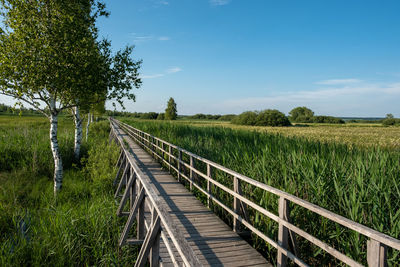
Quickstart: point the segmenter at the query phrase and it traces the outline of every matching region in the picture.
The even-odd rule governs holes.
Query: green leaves
[[[166,120],[176,120],[177,116],[177,109],[176,104],[173,98],[171,97],[168,102],[167,107],[165,111],[165,115],[164,116]]]

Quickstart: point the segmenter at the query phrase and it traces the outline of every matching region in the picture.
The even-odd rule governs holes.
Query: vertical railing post
[[[193,180],[194,178],[193,179],[194,174],[193,170],[194,166],[194,161],[192,156],[190,154],[190,191],[194,190],[193,189]]]
[[[143,240],[145,236],[145,231],[144,216],[145,208],[144,210],[145,205],[144,207],[145,197],[142,202],[140,204],[138,208],[137,217],[137,237],[139,240]],[[138,183],[137,189],[138,187],[138,192],[140,192],[143,186],[140,182],[139,179],[137,179]]]
[[[234,197],[234,201],[233,205],[234,211],[236,214],[240,216],[240,201],[235,195]],[[240,190],[239,189],[240,185],[240,181],[235,175],[234,177],[234,182],[233,184],[234,188],[234,192],[238,194],[242,191]],[[238,218],[233,218],[233,229],[236,233],[240,232],[240,222],[236,219]]]
[[[178,147],[178,181],[181,181],[181,164],[182,156],[182,152]]]
[[[150,266],[153,267],[158,267],[159,265],[159,261],[160,243],[160,239],[161,231],[158,231],[153,244],[151,248],[149,257],[150,259]],[[158,216],[157,212],[153,206],[152,213],[151,225],[153,225]]]
[[[161,148],[162,160],[161,164],[163,165],[164,163],[164,159],[165,155],[164,150],[164,142],[161,142]]]
[[[208,194],[212,195],[212,183],[210,181],[212,174],[211,166],[208,162],[207,165],[207,175],[209,179],[208,179],[207,180],[207,190]],[[211,208],[212,204],[211,197],[209,196],[207,196],[207,207],[210,208]]]
[[[171,146],[172,145],[168,144],[168,148],[169,152],[168,150],[169,154],[168,159],[169,171],[171,171]]]
[[[278,244],[282,247],[286,249],[288,249],[288,243],[289,233],[288,228],[286,228],[283,224],[279,223],[278,238]],[[279,199],[279,218],[283,220],[288,221],[289,217],[289,201],[282,196]],[[287,256],[283,254],[281,249],[279,248],[278,247],[277,262],[277,266],[279,267],[283,267],[287,265]]]
[[[131,210],[134,204],[136,197],[136,182],[134,182],[130,188],[129,191],[130,189],[130,204],[129,206],[130,210]],[[134,179],[136,175],[136,173],[135,173],[133,168],[132,167],[131,172],[132,179]]]
[[[367,258],[368,266],[371,267],[384,267],[388,266],[387,261],[387,247],[383,244],[373,239],[371,239],[367,241]]]

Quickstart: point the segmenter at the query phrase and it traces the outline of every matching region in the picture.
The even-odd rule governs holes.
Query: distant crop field
[[[400,127],[396,126],[385,127],[380,124],[365,124],[359,123],[337,124],[300,124],[288,127],[272,127],[250,126],[235,125],[228,122],[187,120],[175,122],[196,126],[217,126],[235,129],[252,130],[264,133],[280,134],[284,136],[298,136],[310,140],[318,141],[326,143],[331,142],[346,144],[350,147],[356,146],[367,147],[378,147],[388,149],[393,149],[400,150]]]
[[[297,196],[350,219],[396,238],[400,238],[400,151],[388,141],[392,138],[386,131],[392,131],[398,136],[400,128],[391,128],[367,126],[357,127],[342,127],[326,125],[322,126],[273,128],[233,126],[229,124],[192,121],[181,121],[171,122],[122,119],[126,123],[236,171],[249,177]],[[299,207],[293,207],[290,217],[294,224],[355,259],[366,264],[366,238],[341,227]],[[330,266],[337,266],[339,262],[334,262],[321,250],[303,243],[299,252],[311,265]],[[272,212],[277,212],[277,198],[267,193],[249,186],[243,190],[246,197]],[[250,217],[259,230],[272,237],[277,235],[277,224],[269,219],[261,216],[258,212],[253,212]],[[272,248],[266,249],[261,240],[253,245],[270,256],[269,260],[273,262],[276,253]],[[389,263],[394,266],[400,261],[400,254],[389,249]],[[232,183],[232,179],[217,173],[214,178],[221,183],[228,186]],[[220,191],[213,193],[223,200],[226,205],[231,205],[232,200]],[[384,145],[380,146],[373,143],[382,139]],[[229,221],[230,217],[222,213],[222,217]],[[343,133],[339,138],[334,138],[336,133]],[[354,142],[345,139],[351,137]],[[368,145],[362,144],[367,139]]]

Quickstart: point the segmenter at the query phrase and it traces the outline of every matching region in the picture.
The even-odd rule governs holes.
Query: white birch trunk
[[[75,130],[74,149],[74,159],[78,161],[80,157],[80,152],[82,140],[82,131],[83,133],[82,126],[82,119],[80,115],[79,109],[78,107],[74,107],[73,109],[74,117]]]
[[[57,136],[58,120],[58,114],[51,111],[50,120],[50,138],[51,148],[53,156],[54,162],[54,194],[55,194],[61,189],[62,185],[63,173],[63,169],[61,156],[59,148]],[[55,108],[55,102],[53,99],[52,103]]]
[[[88,140],[88,136],[90,123],[90,113],[88,113],[87,121],[86,132],[86,142]]]

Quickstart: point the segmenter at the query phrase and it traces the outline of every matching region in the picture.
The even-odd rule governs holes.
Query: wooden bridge
[[[296,250],[295,233],[349,266],[364,266],[346,255],[292,224],[289,219],[289,201],[369,238],[367,245],[367,258],[368,266],[387,266],[387,247],[400,251],[400,241],[289,194],[249,178],[167,142],[114,119],[110,119],[111,128],[110,141],[114,140],[121,146],[121,153],[117,165],[119,169],[114,182],[116,187],[115,198],[121,198],[117,212],[117,216],[127,216],[127,220],[119,240],[119,245],[142,245],[135,266],[144,266],[148,260],[151,266],[271,266],[262,255],[246,242],[242,237],[257,236],[278,250],[276,261],[278,266],[286,266],[288,259],[300,266],[309,266],[297,256]],[[242,185],[246,183],[279,196],[279,216],[276,215],[244,197],[242,193]],[[250,220],[247,211],[248,207],[277,222],[279,226],[277,241],[257,229]],[[209,209],[214,205],[220,207],[233,217],[233,230]],[[213,179],[213,171],[223,172],[233,178],[232,189]],[[213,187],[218,188],[233,198],[232,205],[226,205],[214,194]],[[206,197],[207,207],[202,204],[190,191],[195,188]],[[202,164],[206,172],[195,166]],[[200,184],[201,178],[206,184],[206,188]],[[182,184],[184,180],[189,186],[189,190]],[[136,231],[134,234],[132,225],[136,225]],[[161,162],[166,168],[162,169]]]

